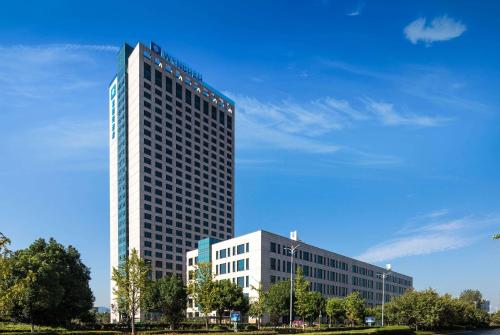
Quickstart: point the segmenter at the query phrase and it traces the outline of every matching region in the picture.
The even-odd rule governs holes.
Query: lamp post
[[[289,316],[289,327],[292,328],[292,322],[293,302],[293,263],[294,255],[297,249],[300,245],[300,244],[294,245],[296,246],[291,245],[290,247],[285,247],[284,249],[290,252],[291,261],[290,278],[290,297]]]
[[[391,264],[386,264],[386,268],[387,272],[383,272],[379,274],[376,276],[382,279],[382,292],[383,290],[382,297],[382,315],[381,322],[382,328],[384,325],[384,315],[385,295],[385,280],[387,276],[391,273]]]

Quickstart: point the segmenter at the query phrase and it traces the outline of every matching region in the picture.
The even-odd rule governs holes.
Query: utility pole
[[[289,247],[285,247],[284,249],[290,252],[291,261],[290,278],[290,296],[289,317],[289,327],[292,328],[292,323],[293,303],[293,272],[294,268],[293,267],[293,263],[294,255],[297,249],[300,245],[301,244],[294,245],[292,245]]]
[[[382,280],[382,304],[382,316],[381,324],[382,328],[384,325],[384,315],[385,295],[385,280],[387,276],[391,273],[391,264],[386,264],[386,268],[387,272],[383,272],[379,274],[377,274],[377,277],[380,277]]]

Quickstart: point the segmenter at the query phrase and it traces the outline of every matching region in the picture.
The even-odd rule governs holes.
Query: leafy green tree
[[[119,311],[127,316],[125,317],[130,323],[132,334],[135,335],[135,318],[141,307],[145,307],[145,299],[149,281],[149,276],[151,268],[144,260],[139,257],[136,249],[133,248],[129,256],[119,264],[118,268],[113,268],[112,275],[112,280],[114,281],[115,285],[113,292],[115,299],[119,306]]]
[[[171,275],[151,282],[146,291],[145,304],[148,311],[159,313],[165,321],[169,323],[171,331],[175,328],[176,324],[182,320],[184,316],[184,311],[187,304],[187,291],[182,279],[177,276]]]
[[[266,308],[270,316],[271,322],[274,324],[278,324],[280,317],[286,316],[289,312],[290,283],[289,279],[284,281],[280,281],[270,286],[267,294],[266,301]]]
[[[457,299],[447,294],[442,296],[432,289],[420,291],[408,291],[403,296],[395,297],[386,305],[386,315],[391,322],[401,324],[406,324],[417,329],[438,329],[449,328],[457,326],[470,327],[481,327],[487,325],[489,321],[488,314],[480,310],[475,308],[471,302],[463,296],[462,299]],[[478,298],[477,292],[472,292],[475,294],[467,294],[468,297]]]
[[[303,321],[304,321],[310,317],[312,309],[311,306],[311,298],[309,289],[310,287],[310,282],[306,280],[303,276],[300,266],[297,271],[296,276],[294,282],[295,304],[294,305],[296,313],[301,317]]]
[[[205,318],[206,329],[208,329],[210,314],[217,307],[217,293],[216,284],[211,269],[211,263],[197,263],[197,268],[194,273],[194,279],[189,283],[188,288],[189,295],[192,297],[195,303],[204,316]]]
[[[307,319],[312,321],[317,319],[318,318],[320,314],[322,314],[325,308],[325,303],[326,303],[325,299],[321,293],[316,291],[310,291],[307,298],[309,307],[308,310],[307,315]]]
[[[493,239],[500,239],[500,234],[495,234],[493,237]]]
[[[94,298],[89,286],[90,270],[81,262],[80,255],[74,247],[70,246],[66,248],[51,238],[48,242],[43,239],[38,239],[26,249],[18,250],[9,257],[9,273],[5,284],[15,288],[15,295],[11,302],[10,316],[13,320],[30,323],[33,330],[35,324],[58,325],[67,325],[73,319],[88,320],[90,316],[90,310],[93,304]]]
[[[346,297],[344,299],[344,304],[346,320],[348,321],[350,325],[354,325],[357,323],[361,323],[364,315],[365,304],[358,291],[354,291]]]
[[[258,287],[250,287],[257,292],[257,296],[253,298],[250,302],[249,311],[249,316],[255,318],[257,321],[257,326],[260,330],[262,318],[266,311],[266,300],[267,294],[264,290],[260,282]]]
[[[229,311],[236,310],[243,312],[247,310],[247,301],[243,293],[243,289],[238,285],[232,282],[228,279],[215,282],[216,298],[214,309],[216,310],[220,325],[222,322],[222,318],[225,311]]]
[[[470,289],[466,289],[460,293],[459,299],[463,301],[472,305],[477,308],[480,308],[483,301],[482,295],[480,291],[476,289],[477,290]]]
[[[325,310],[329,318],[329,325],[331,326],[332,320],[334,324],[342,323],[346,317],[344,305],[344,300],[340,298],[329,298],[326,302]]]

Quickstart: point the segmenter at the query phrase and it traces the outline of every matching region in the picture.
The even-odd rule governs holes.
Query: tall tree
[[[217,296],[216,284],[211,269],[211,264],[204,262],[202,263],[198,263],[193,275],[193,280],[189,283],[188,288],[189,295],[192,297],[195,303],[204,316],[205,318],[206,329],[208,329],[210,314],[216,308]]]
[[[325,306],[325,299],[321,293],[316,291],[311,291],[309,292],[308,293],[308,302],[309,306],[308,310],[307,317],[310,320],[315,320],[323,313]]]
[[[311,312],[311,307],[310,298],[311,298],[309,290],[310,286],[310,282],[305,279],[302,273],[301,266],[297,270],[296,276],[294,282],[295,302],[294,306],[297,314],[302,318],[302,322],[306,320]]]
[[[278,324],[280,318],[286,316],[289,312],[289,307],[290,287],[290,283],[289,279],[284,281],[280,281],[270,286],[266,299],[266,306],[267,310],[270,315],[271,321],[274,324]]]
[[[43,239],[38,239],[26,249],[19,250],[12,254],[9,261],[11,270],[10,276],[7,281],[18,289],[12,309],[11,316],[14,320],[32,323],[32,329],[35,324],[66,325],[73,319],[85,320],[89,318],[94,298],[89,286],[90,270],[81,262],[80,255],[76,249],[71,246],[66,248],[51,238],[48,242]]]
[[[361,297],[359,291],[354,291],[347,296],[344,300],[345,314],[347,319],[351,325],[358,323],[360,323],[364,315],[364,307],[365,309],[364,301]]]
[[[187,303],[187,291],[182,279],[174,275],[167,276],[152,282],[149,286],[146,292],[145,303],[147,309],[151,312],[159,313],[166,322],[170,324],[170,329],[173,330],[179,321],[183,320],[185,310]]]
[[[500,239],[500,234],[495,234],[494,236],[493,234],[493,239]]]
[[[267,295],[263,288],[262,284],[260,282],[258,287],[251,286],[253,291],[254,289],[257,293],[257,296],[253,297],[250,302],[249,315],[257,320],[257,326],[259,330],[261,326],[262,317],[266,311],[266,297]]]
[[[344,303],[343,299],[339,298],[331,298],[326,301],[326,314],[328,315],[329,319],[329,325],[331,326],[332,321],[336,324],[343,322],[345,318],[345,312]]]
[[[148,278],[151,270],[150,265],[140,258],[136,249],[132,249],[130,255],[120,263],[118,268],[113,268],[112,275],[112,279],[115,283],[115,287],[113,293],[115,297],[115,301],[119,304],[119,308],[127,317],[130,323],[132,334],[135,335],[135,318],[140,308],[144,306],[147,288],[149,282]]]

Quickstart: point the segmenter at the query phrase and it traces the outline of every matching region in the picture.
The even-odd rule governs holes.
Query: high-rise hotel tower
[[[109,88],[110,150],[110,267],[116,267],[132,249],[136,249],[141,257],[152,264],[152,278],[159,278],[167,274],[185,275],[185,252],[198,247],[198,241],[207,237],[224,240],[234,237],[234,102],[204,82],[201,75],[153,43],[148,47],[139,42],[135,47],[125,44],[118,53],[117,73]]]

